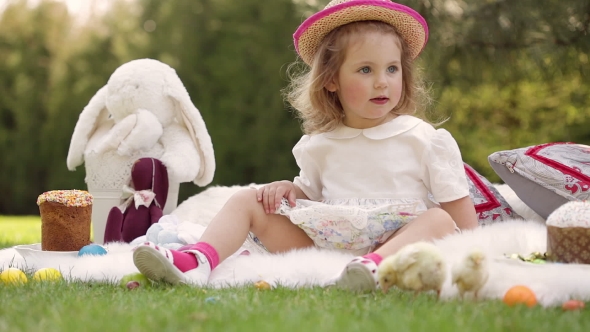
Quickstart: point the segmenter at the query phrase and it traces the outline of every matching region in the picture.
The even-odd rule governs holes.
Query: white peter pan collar
[[[389,138],[400,134],[413,128],[423,121],[421,119],[408,115],[400,115],[390,121],[372,128],[360,129],[348,127],[342,124],[332,131],[324,133],[323,135],[328,138],[337,139],[347,139],[356,137],[362,133],[366,138],[377,140]]]

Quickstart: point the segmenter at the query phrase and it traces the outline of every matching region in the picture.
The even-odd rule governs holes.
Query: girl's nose
[[[376,77],[375,86],[376,89],[382,89],[387,87],[388,85],[386,77],[386,75],[382,74],[383,75],[379,75]]]

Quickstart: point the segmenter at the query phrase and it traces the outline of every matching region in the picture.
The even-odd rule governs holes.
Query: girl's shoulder
[[[410,117],[414,119],[414,123],[416,124],[413,129],[409,134],[413,134],[418,136],[422,136],[425,140],[454,140],[454,139],[450,132],[443,128],[438,128],[434,125],[419,118],[409,115],[405,115],[406,117]]]

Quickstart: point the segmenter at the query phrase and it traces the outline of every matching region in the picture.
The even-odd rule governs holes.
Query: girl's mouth
[[[378,98],[374,98],[370,99],[370,101],[377,104],[382,105],[388,102],[389,100],[389,98],[383,97],[376,97]]]

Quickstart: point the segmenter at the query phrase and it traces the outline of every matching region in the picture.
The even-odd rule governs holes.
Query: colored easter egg
[[[268,283],[264,281],[259,281],[254,284],[254,286],[259,290],[269,290],[271,289],[271,285]]]
[[[568,311],[579,310],[584,308],[585,307],[585,303],[583,301],[575,300],[569,300],[565,302],[564,302],[562,306],[562,309]]]
[[[205,299],[205,302],[208,303],[216,303],[218,299],[215,297],[209,297]]]
[[[133,273],[125,275],[120,281],[119,284],[120,286],[128,289],[131,290],[141,287],[151,287],[151,281],[141,273]]]
[[[21,285],[27,283],[28,281],[27,277],[24,272],[17,268],[10,268],[3,270],[0,274],[0,282],[4,283],[6,285]]]
[[[517,285],[510,288],[505,294],[503,298],[503,302],[509,306],[513,306],[519,304],[524,304],[529,307],[534,307],[537,303],[536,295],[529,287],[521,285]]]
[[[38,282],[43,281],[57,281],[62,279],[62,275],[61,274],[57,269],[53,268],[41,268],[35,272],[33,276],[33,280]]]
[[[136,289],[136,288],[140,287],[140,283],[136,281],[128,281],[130,282],[126,283],[126,288],[130,290]]]
[[[96,244],[90,244],[81,248],[78,252],[78,256],[93,255],[106,255],[108,250],[104,247],[100,245]]]

